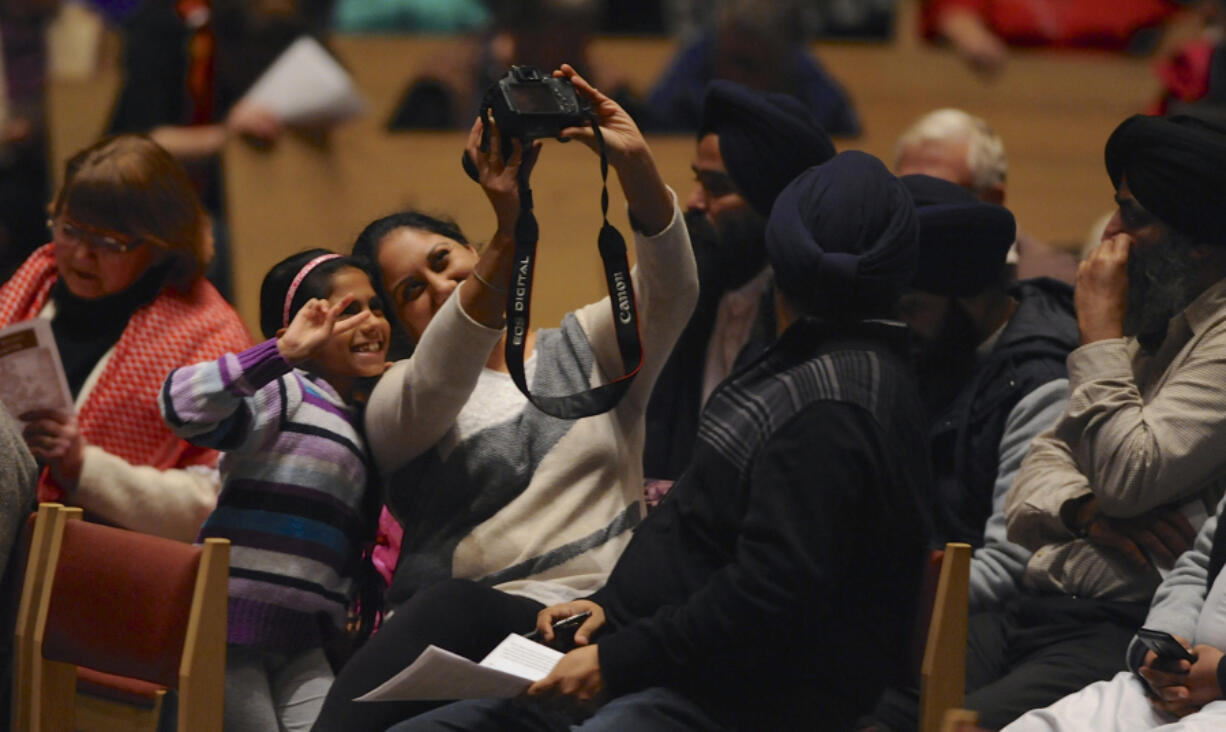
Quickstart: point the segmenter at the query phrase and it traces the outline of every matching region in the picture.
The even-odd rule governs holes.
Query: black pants
[[[1146,617],[1149,605],[1112,602],[1064,596],[1041,596],[1022,594],[1000,611],[977,613],[969,619],[965,707],[980,713],[980,725],[990,729],[1000,729],[1030,709],[1041,708],[1095,681],[1108,679],[1126,668],[1126,646]],[[884,728],[898,732],[916,729],[918,722],[918,692],[913,689],[891,689],[884,694],[874,713],[874,721]]]
[[[411,663],[428,645],[432,644],[476,661],[485,655],[511,632],[527,632],[535,626],[537,614],[544,606],[534,600],[507,594],[467,580],[449,580],[419,592],[398,608],[382,627],[342,668],[329,692],[320,716],[313,728],[314,732],[382,732],[395,723],[437,707],[446,702],[357,702],[351,701],[386,681]]]

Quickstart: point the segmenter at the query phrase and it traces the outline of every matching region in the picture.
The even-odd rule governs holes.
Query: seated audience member
[[[902,319],[911,326],[920,392],[925,398],[929,419],[929,446],[934,478],[936,546],[949,541],[966,542],[977,548],[972,564],[971,607],[978,608],[999,604],[1012,594],[1029,552],[1005,540],[1004,499],[1032,439],[1054,422],[1066,403],[1065,358],[1079,343],[1071,286],[1045,278],[1008,285],[1004,258],[1016,232],[1012,215],[1003,207],[981,202],[959,185],[921,174],[901,177],[918,207],[920,256],[917,274],[900,307]],[[1041,387],[1055,383],[1035,400],[1022,401]]]
[[[1046,0],[927,0],[923,3],[922,30],[924,36],[946,40],[971,68],[986,75],[1000,72],[1007,60],[1009,46],[1105,49],[1119,51],[1147,52],[1156,44],[1156,34],[1161,25],[1179,7],[1177,0],[1061,0],[1057,3]]]
[[[973,615],[968,634],[966,707],[979,712],[984,726],[998,729],[1028,710],[1047,706],[1064,695],[1123,670],[1126,647],[1145,616],[1155,588],[1226,490],[1226,459],[1219,443],[1226,426],[1226,394],[1220,386],[1226,370],[1226,197],[1226,132],[1188,118],[1133,117],[1120,124],[1106,144],[1106,164],[1119,204],[1100,245],[1080,267],[1075,296],[1082,345],[1068,356],[1069,405],[1053,427],[1035,440],[1005,501],[1009,539],[1034,552],[1024,570],[1022,591],[1001,610]],[[877,708],[883,722],[895,730],[913,727],[915,710],[893,696]]]
[[[860,134],[860,123],[847,93],[820,65],[805,42],[800,10],[796,2],[786,1],[764,3],[753,0],[726,0],[718,10],[715,24],[682,49],[652,88],[643,111],[644,128],[651,131],[674,132],[697,130],[702,122],[702,107],[707,84],[716,78],[733,81],[757,90],[788,94],[795,97],[807,108],[823,129],[836,136],[852,136]]]
[[[386,482],[386,503],[404,527],[399,562],[387,597],[395,612],[336,678],[316,730],[379,730],[422,709],[419,703],[351,702],[397,673],[431,642],[469,657],[485,651],[512,630],[529,630],[541,608],[589,594],[602,586],[643,514],[642,445],[646,402],[660,368],[692,312],[697,295],[696,267],[676,196],[663,184],[645,140],[624,110],[565,65],[561,69],[597,110],[610,165],[616,169],[636,231],[637,262],[632,274],[644,354],[643,364],[630,388],[612,411],[576,420],[559,419],[534,408],[512,382],[506,365],[504,315],[512,273],[515,224],[520,214],[518,167],[532,164],[538,147],[518,148],[505,163],[496,144],[480,151],[480,123],[475,124],[467,147],[497,218],[498,229],[479,257],[454,228],[392,217],[371,223],[354,249],[375,261],[396,322],[417,345],[412,358],[396,363],[377,384],[366,408],[366,431],[376,466]],[[530,387],[544,394],[573,393],[622,372],[610,302],[604,299],[566,315],[560,328],[528,332],[525,367]],[[591,128],[573,128],[565,134],[595,146]]]
[[[895,173],[899,175],[924,174],[950,181],[968,189],[984,202],[1005,205],[1006,201],[1008,164],[1002,139],[984,120],[957,109],[943,108],[926,114],[909,127],[899,138],[895,146]],[[1023,232],[1018,232],[1016,240],[1007,258],[1016,279],[1025,279],[1046,276],[1072,284],[1076,275],[1077,257],[1073,253],[1060,250]]]
[[[94,519],[139,531],[191,542],[215,504],[219,486],[215,451],[192,446],[173,435],[158,413],[157,395],[167,374],[176,367],[245,348],[250,338],[236,313],[201,276],[211,254],[208,219],[182,166],[149,138],[124,135],[102,141],[76,154],[67,163],[63,184],[51,208],[53,242],[35,251],[0,291],[0,327],[35,317],[49,318],[77,412],[41,411],[16,416],[27,421],[23,437],[44,468],[38,488],[38,499],[80,506]]]
[[[11,549],[23,529],[26,520],[35,505],[35,488],[38,476],[37,464],[22,438],[22,427],[0,402],[0,453],[6,457],[0,464],[0,568],[7,565]]]
[[[791,96],[754,92],[732,82],[716,80],[708,86],[693,165],[696,184],[687,201],[686,221],[698,265],[699,297],[695,312],[660,375],[648,406],[643,472],[647,478],[675,480],[690,461],[700,411],[713,389],[730,374],[743,348],[752,341],[754,355],[773,343],[776,333],[770,275],[765,256],[765,225],[776,196],[798,173],[835,155],[833,143],[808,112]]]
[[[1098,681],[1046,708],[1028,712],[1006,728],[1009,732],[1080,730],[1087,732],[1139,732],[1153,730],[1209,730],[1226,728],[1226,625],[1226,583],[1221,581],[1226,563],[1226,524],[1221,520],[1226,501],[1219,503],[1216,514],[1204,523],[1191,549],[1185,552],[1158,588],[1143,627],[1173,634],[1176,640],[1195,654],[1195,662],[1158,656],[1135,637],[1129,645],[1127,660],[1130,671],[1120,671],[1110,681]]]
[[[240,137],[264,146],[273,143],[283,132],[283,122],[267,107],[243,98],[248,89],[288,46],[305,33],[321,36],[328,21],[329,0],[145,0],[123,24],[122,84],[107,128],[113,133],[145,133],[187,166],[199,188],[203,203],[217,227],[216,255],[207,274],[225,296],[230,297],[230,258],[224,214],[220,155],[228,139]]]
[[[22,534],[28,517],[35,506],[35,496],[38,473],[37,464],[27,448],[22,437],[20,424],[0,402],[0,455],[5,456],[0,462],[0,571],[4,572],[0,587],[0,597],[17,598],[21,591],[19,584],[22,575],[19,562],[24,559],[22,552],[13,550]],[[11,601],[0,602],[0,714],[8,716],[11,702],[13,643],[17,604]]]
[[[589,52],[604,1],[600,0],[498,0],[489,5],[493,15],[491,27],[487,32],[466,39],[416,71],[387,125],[391,130],[465,128],[478,113],[483,95],[490,86],[506,75],[512,65],[527,65],[546,71],[570,60],[580,72],[636,116],[637,106],[615,66],[597,63]]]
[[[719,386],[703,414],[692,463],[662,503],[640,526],[603,588],[587,598],[546,608],[537,616],[537,628],[552,641],[552,622],[580,611],[593,613],[575,633],[576,647],[527,692],[530,701],[487,700],[453,704],[392,728],[398,732],[422,729],[810,730],[847,728],[903,667],[928,540],[923,504],[928,472],[923,446],[924,417],[906,360],[906,327],[890,319],[916,264],[916,214],[905,189],[876,158],[851,150],[803,173],[778,196],[767,230],[767,253],[777,278],[779,319],[784,330],[774,348]]]
[[[1186,114],[1211,120],[1219,124],[1226,122],[1226,21],[1226,4],[1218,1],[1205,4],[1212,9],[1205,33],[1178,46],[1170,56],[1155,64],[1155,73],[1162,86],[1160,96],[1150,108],[1150,113],[1160,115]]]

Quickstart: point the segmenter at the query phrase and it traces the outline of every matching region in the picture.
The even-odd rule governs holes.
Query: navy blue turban
[[[1005,207],[983,202],[963,187],[942,179],[919,174],[904,176],[900,179],[910,193],[916,207],[919,224],[919,260],[912,287],[926,292],[955,297],[968,297],[982,292],[988,285],[1002,281],[1007,253],[1016,237],[1016,224],[1013,216]]]
[[[906,188],[878,159],[860,151],[844,151],[825,163],[806,170],[779,194],[767,225],[766,249],[779,289],[807,314],[826,316],[883,314],[912,280],[916,266],[918,224],[914,205]]]
[[[754,210],[766,218],[780,191],[801,172],[834,156],[835,148],[829,136],[804,105],[789,95],[773,93],[762,94],[725,79],[709,82],[705,95],[699,137],[712,133],[718,135],[720,152],[729,175],[739,191]]]
[[[1137,201],[1165,224],[1200,243],[1226,245],[1226,130],[1193,117],[1179,116],[1168,118],[1134,115],[1119,125],[1108,140],[1105,152],[1107,170],[1116,189],[1124,181]]]

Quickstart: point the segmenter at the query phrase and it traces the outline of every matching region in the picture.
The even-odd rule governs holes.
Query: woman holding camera
[[[382,628],[339,674],[315,730],[379,730],[431,706],[419,703],[351,703],[396,673],[431,643],[472,658],[481,655],[510,632],[530,631],[538,611],[550,603],[581,597],[601,587],[643,512],[641,469],[644,409],[654,382],[697,299],[697,274],[687,234],[674,194],[664,186],[642,134],[622,108],[565,65],[554,75],[567,77],[594,108],[610,163],[617,171],[634,226],[638,264],[632,274],[644,354],[643,366],[617,406],[602,414],[571,421],[550,416],[531,406],[510,380],[504,357],[504,310],[513,273],[514,229],[521,209],[517,179],[520,166],[532,166],[538,148],[518,145],[504,163],[494,133],[489,152],[480,151],[481,122],[475,124],[466,150],[498,219],[497,232],[480,256],[460,238],[390,217],[370,225],[354,249],[372,257],[393,312],[416,345],[412,358],[396,363],[375,387],[366,411],[367,434],[377,465],[387,485],[387,503],[405,529],[400,559],[388,597],[395,610]],[[603,299],[567,315],[560,328],[526,334],[525,368],[532,391],[544,394],[572,393],[622,374],[611,304]],[[574,127],[563,134],[596,148],[592,129]]]

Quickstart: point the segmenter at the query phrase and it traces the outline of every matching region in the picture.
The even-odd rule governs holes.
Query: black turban
[[[803,170],[829,160],[836,152],[828,135],[808,110],[797,99],[784,94],[756,92],[730,81],[717,80],[709,83],[705,95],[699,137],[712,133],[718,135],[720,152],[729,175],[739,191],[754,210],[764,217],[769,216],[773,204],[780,191]]]
[[[955,297],[968,297],[983,291],[988,285],[1001,281],[1008,251],[1016,237],[1016,224],[1013,216],[1005,207],[983,202],[963,187],[942,179],[919,174],[904,176],[900,179],[909,191],[916,207],[919,224],[919,260],[912,287],[926,292]]]
[[[1168,118],[1134,115],[1119,125],[1108,140],[1105,152],[1107,170],[1116,189],[1124,180],[1137,201],[1166,225],[1200,243],[1226,245],[1226,130],[1199,119],[1182,115]]]
[[[880,314],[891,306],[913,277],[917,256],[917,218],[911,198],[903,184],[876,158],[859,151],[846,151],[802,173],[780,193],[767,224],[766,251],[779,289],[807,314],[831,316]]]

